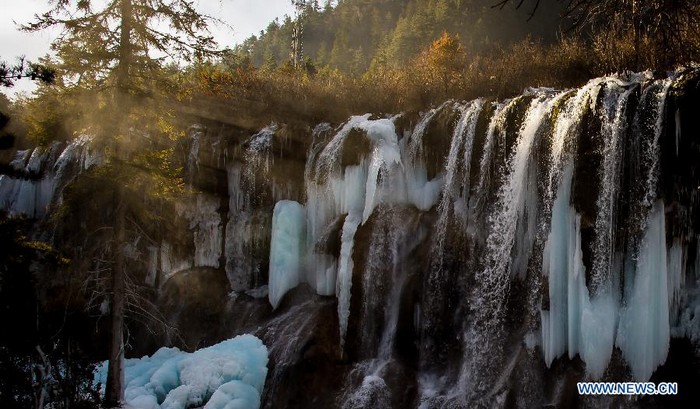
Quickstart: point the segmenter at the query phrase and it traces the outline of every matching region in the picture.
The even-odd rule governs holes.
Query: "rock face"
[[[692,114],[700,108],[700,74],[688,69],[665,79],[653,79],[649,73],[595,79],[577,90],[535,89],[509,101],[448,102],[428,112],[387,117],[356,116],[335,128],[325,123],[312,128],[275,124],[252,132],[209,124],[194,127],[181,150],[188,183],[194,194],[174,206],[174,217],[187,233],[158,236],[147,250],[140,241],[134,247],[150,257],[148,275],[167,317],[189,344],[208,344],[247,331],[262,339],[270,351],[270,369],[262,399],[263,407],[425,408],[498,407],[653,407],[687,402],[698,373],[700,282],[700,121]],[[626,399],[578,396],[575,383],[583,380],[626,381],[680,381],[681,396]]]

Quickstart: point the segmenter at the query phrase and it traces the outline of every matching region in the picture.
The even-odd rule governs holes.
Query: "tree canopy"
[[[214,19],[197,12],[191,0],[112,0],[105,2],[89,0],[52,0],[53,6],[49,11],[36,16],[34,21],[23,26],[24,31],[37,31],[56,26],[62,28],[62,33],[51,47],[57,54],[61,74],[68,79],[85,86],[104,85],[117,85],[117,74],[121,68],[129,78],[130,88],[149,77],[149,73],[158,68],[167,60],[188,62],[216,53],[216,43],[207,30],[208,22]]]
[[[14,82],[19,79],[28,78],[32,80],[38,80],[44,83],[52,83],[55,78],[55,70],[52,69],[40,64],[30,62],[23,57],[19,57],[17,63],[13,65],[9,65],[6,61],[0,61],[0,86],[6,87],[10,87],[14,86]]]
[[[123,399],[124,326],[128,281],[124,251],[127,238],[126,221],[128,215],[138,213],[137,203],[142,203],[149,191],[139,190],[140,180],[152,178],[167,158],[167,153],[155,156],[158,163],[144,162],[143,157],[159,147],[151,131],[168,129],[168,109],[158,105],[168,98],[157,94],[160,80],[168,74],[164,63],[192,62],[217,54],[215,42],[207,30],[207,24],[212,19],[197,12],[191,0],[53,0],[52,8],[23,27],[28,31],[37,31],[56,26],[62,29],[62,33],[52,45],[57,54],[57,70],[61,78],[62,92],[70,92],[73,100],[83,100],[74,106],[74,115],[82,111],[85,126],[106,148],[108,162],[103,175],[105,185],[110,186],[113,221],[111,243],[111,329],[109,365],[104,403],[111,407],[118,406]],[[137,196],[143,200],[133,200]]]

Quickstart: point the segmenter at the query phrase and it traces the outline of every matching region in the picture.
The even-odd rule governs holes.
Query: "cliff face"
[[[339,125],[305,126],[276,124],[255,132],[209,123],[192,127],[187,142],[178,148],[189,193],[175,203],[158,204],[161,217],[131,234],[134,278],[150,289],[168,324],[179,329],[179,338],[169,339],[194,347],[246,332],[259,336],[269,348],[271,364],[263,400],[264,407],[475,407],[598,406],[606,403],[636,408],[690,402],[696,396],[691,383],[699,377],[700,324],[697,320],[700,234],[700,123],[694,114],[700,107],[700,76],[693,69],[657,80],[646,74],[594,79],[578,90],[533,89],[509,101],[447,102],[431,111],[387,116],[358,115]],[[39,217],[52,209],[63,186],[78,184],[93,162],[73,153],[75,183],[62,176],[60,147],[33,175],[35,153],[19,153],[14,163],[18,175],[0,177],[1,206],[9,211]],[[575,383],[582,380],[643,381],[679,381],[679,396],[627,399],[578,396]],[[138,338],[133,343],[139,353],[169,340]]]

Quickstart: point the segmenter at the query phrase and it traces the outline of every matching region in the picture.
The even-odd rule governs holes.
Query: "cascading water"
[[[691,109],[700,97],[690,78],[700,77],[696,69],[659,80],[647,73],[594,79],[575,90],[534,89],[508,101],[448,102],[421,115],[404,114],[390,117],[354,116],[335,129],[327,124],[303,131],[299,152],[279,148],[289,131],[284,124],[249,133],[232,146],[206,139],[206,129],[196,127],[187,161],[193,173],[219,166],[224,199],[203,195],[181,209],[192,231],[188,250],[166,240],[148,249],[150,282],[159,273],[167,277],[198,266],[224,271],[235,294],[266,294],[269,301],[259,333],[271,345],[272,375],[267,383],[266,407],[295,406],[280,397],[291,374],[302,373],[316,387],[324,384],[304,370],[318,364],[318,350],[324,351],[324,374],[336,389],[313,391],[338,407],[525,407],[560,406],[573,380],[647,381],[668,360],[672,337],[684,338],[700,348],[700,189],[700,142]],[[20,151],[13,165],[23,178],[0,177],[0,206],[12,212],[40,216],[48,203],[37,183],[52,172],[61,174],[58,151],[45,156]],[[223,149],[208,164],[202,151]],[[324,335],[320,339],[310,336],[321,325]],[[262,268],[259,252],[270,250]],[[291,154],[297,154],[293,173],[289,164]],[[314,395],[303,402],[313,407]]]
[[[684,240],[665,240],[664,205],[659,199],[661,138],[666,116],[665,103],[673,80],[652,81],[648,74],[594,79],[580,89],[563,92],[536,90],[490,109],[488,125],[478,130],[477,123],[486,103],[482,99],[464,104],[447,103],[423,115],[398,143],[390,120],[371,120],[369,115],[350,119],[306,169],[310,245],[343,213],[340,253],[335,257],[327,255],[321,269],[331,281],[337,268],[337,292],[341,339],[347,337],[352,314],[359,313],[353,335],[360,336],[361,356],[374,362],[360,367],[365,377],[347,398],[349,403],[396,387],[382,370],[395,351],[399,304],[414,302],[413,342],[419,343],[418,361],[426,372],[416,378],[422,407],[482,404],[501,393],[524,359],[520,349],[508,345],[517,332],[529,350],[541,348],[544,365],[550,366],[563,356],[582,358],[589,378],[598,379],[608,373],[615,346],[620,349],[634,379],[646,380],[666,358],[671,328],[677,319],[692,327],[680,304],[690,269]],[[377,236],[388,205],[414,208],[434,220],[427,236],[435,251],[419,258],[422,298],[406,298],[404,276],[378,262],[384,257],[395,267],[404,264],[379,237],[399,244],[398,235]],[[426,169],[426,133],[448,117],[451,110],[459,114],[453,122],[449,150],[444,152],[443,169],[429,178]],[[365,145],[351,164],[342,156],[349,147],[346,138],[355,132]],[[579,157],[587,149],[600,166],[591,175]],[[457,244],[461,245],[467,262],[460,266],[447,263],[447,258],[459,259]],[[675,113],[674,148],[683,141],[678,117]],[[358,247],[356,235],[368,228],[372,231],[363,235],[370,244]],[[639,185],[630,196],[625,189],[636,176]],[[355,290],[352,276],[363,276],[363,288]],[[527,308],[518,311],[518,297],[525,297]],[[448,306],[466,316],[450,318]],[[444,338],[450,333],[463,341],[455,343]],[[462,356],[460,366],[449,360],[456,354]],[[312,256],[307,265],[312,270],[319,266]],[[580,178],[594,176],[589,188]],[[585,189],[594,193],[592,197],[580,196]],[[380,280],[374,271],[385,271]]]
[[[82,135],[66,145],[56,142],[47,147],[17,152],[15,159],[9,164],[15,175],[0,175],[0,209],[5,210],[11,215],[23,214],[32,217],[41,218],[46,215],[49,207],[55,201],[60,200],[60,193],[63,187],[71,181],[77,174],[101,162],[103,157],[89,146],[90,138]]]
[[[592,269],[592,285],[595,290],[609,291],[609,288],[600,288],[610,282],[610,275],[619,275],[619,272],[613,272],[615,251],[615,233],[614,229],[616,217],[615,203],[617,202],[620,192],[620,178],[622,170],[622,140],[627,129],[626,110],[628,100],[636,87],[613,80],[606,83],[606,93],[603,100],[602,115],[601,139],[603,140],[603,164],[600,174],[600,193],[596,202],[595,241],[593,245],[595,253],[594,262]]]
[[[459,223],[462,229],[466,229],[468,203],[470,190],[469,177],[471,170],[471,158],[477,121],[483,106],[483,100],[477,100],[460,108],[461,116],[454,131],[446,165],[445,181],[441,199],[438,208],[439,215],[436,227],[437,251],[441,253],[444,247],[444,240],[447,235],[448,224],[454,219]]]
[[[325,169],[338,165],[343,147],[339,138],[355,129],[364,129],[372,147],[354,165],[335,170],[335,175],[344,175],[344,184],[355,175],[354,190],[343,189],[343,202],[356,202],[355,217],[346,219],[341,246],[342,283],[338,287],[341,334],[346,337],[353,293],[351,274],[367,274],[352,271],[352,257],[378,257],[372,253],[348,256],[354,249],[349,243],[361,210],[363,226],[380,203],[414,206],[417,210],[436,214],[430,235],[437,253],[425,258],[424,283],[436,295],[443,293],[450,275],[441,274],[443,251],[456,251],[444,243],[451,239],[450,228],[468,233],[468,218],[489,213],[488,221],[476,220],[477,236],[466,235],[464,251],[476,258],[462,274],[472,275],[467,288],[458,287],[468,306],[464,322],[462,353],[466,355],[458,377],[420,386],[425,393],[424,406],[448,402],[468,404],[484,382],[503,382],[503,374],[484,375],[498,366],[500,350],[506,353],[503,335],[512,326],[511,283],[541,271],[543,280],[527,278],[529,304],[536,304],[541,284],[546,289],[541,312],[534,311],[541,319],[540,329],[527,326],[525,334],[541,334],[541,340],[527,343],[541,346],[547,367],[567,352],[571,360],[578,354],[585,363],[588,375],[595,380],[605,374],[615,346],[619,347],[637,379],[648,379],[656,366],[663,363],[668,346],[669,318],[673,316],[686,272],[681,244],[667,243],[671,255],[667,262],[665,241],[658,239],[664,228],[659,219],[664,205],[652,205],[658,191],[659,133],[665,118],[664,103],[672,80],[652,82],[645,74],[626,78],[610,77],[593,80],[579,90],[558,93],[548,90],[533,90],[523,112],[523,98],[495,107],[479,149],[480,157],[472,157],[477,121],[485,102],[478,100],[462,105],[444,105],[423,115],[402,144],[401,159],[392,155],[390,163],[403,164],[403,168],[377,166],[373,152],[383,149],[367,131],[378,129],[367,116],[354,118],[346,124],[326,147]],[[575,205],[573,182],[577,177],[577,152],[580,138],[591,138],[601,161],[593,198],[594,220],[583,220]],[[424,133],[444,110],[459,111],[443,171],[428,181],[421,153]],[[632,223],[635,217],[617,215],[624,174],[642,174],[645,193],[630,208],[649,208],[650,215],[636,239],[618,237],[618,223]],[[383,363],[390,355],[395,316],[390,314],[380,335],[365,331],[362,343],[377,346],[375,360]],[[641,139],[641,160],[625,159],[631,131],[628,122],[635,115],[643,115],[646,122],[635,131],[652,134]],[[415,322],[415,341],[440,345],[441,339],[430,339],[435,330],[420,335],[421,327],[435,320],[429,303],[447,302],[439,297],[425,305],[415,304],[422,316]],[[640,257],[621,254],[620,240],[637,241]],[[391,306],[404,283],[399,276],[386,291]],[[317,231],[344,211],[340,209],[314,220]],[[361,305],[376,305],[371,285],[363,287]],[[501,170],[491,164],[510,150]],[[645,99],[652,109],[633,114]],[[417,186],[425,188],[420,195],[402,194]],[[368,376],[378,376],[376,363],[365,371]],[[519,355],[514,354],[507,372],[514,371]],[[377,384],[367,377],[358,390]],[[653,311],[656,321],[638,321]],[[365,322],[361,317],[358,325],[376,325],[376,318]],[[649,341],[629,343],[631,334]],[[543,249],[542,257],[531,257],[532,250]],[[476,186],[471,187],[468,180],[477,172]],[[622,258],[635,258],[623,269]],[[659,255],[650,255],[650,246],[659,249]],[[367,172],[354,171],[353,166],[367,168]],[[619,293],[621,279],[628,288]],[[517,126],[517,136],[507,134]],[[380,134],[393,133],[388,126]],[[586,122],[595,117],[598,125]],[[370,240],[370,247],[382,247]],[[403,171],[403,179],[394,176]]]

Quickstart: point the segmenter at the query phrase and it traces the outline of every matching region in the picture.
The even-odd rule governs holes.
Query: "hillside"
[[[339,69],[345,73],[362,74],[374,63],[388,63],[397,69],[444,33],[458,34],[468,53],[483,54],[529,37],[547,43],[555,41],[559,31],[562,3],[555,0],[544,0],[531,20],[529,16],[535,3],[526,1],[519,10],[512,4],[496,8],[497,0],[346,0],[337,2],[326,1],[325,6],[320,6],[318,1],[308,1],[302,14],[303,32],[302,40],[304,56],[310,58],[316,66],[326,66]],[[252,36],[236,49],[238,56],[249,57],[255,66],[278,65],[288,60],[294,23],[290,16],[282,21],[273,21],[259,36]]]

